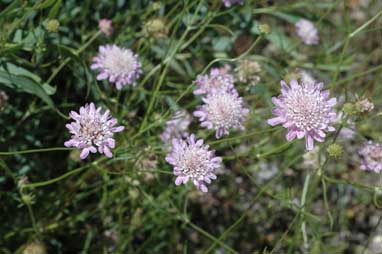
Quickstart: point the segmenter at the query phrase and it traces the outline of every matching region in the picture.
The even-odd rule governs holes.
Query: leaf
[[[21,5],[19,0],[14,0],[14,1],[0,12],[0,20],[4,18],[9,14],[13,12],[17,11],[20,6]]]
[[[213,39],[212,44],[213,42],[213,47],[214,51],[226,51],[230,50],[232,46],[232,42],[230,37],[224,36],[221,37]]]
[[[45,84],[42,84],[42,87],[44,90],[48,95],[52,95],[56,93],[57,89],[57,88],[52,86],[47,83],[43,83]]]
[[[22,68],[8,63],[9,64],[4,64],[6,68],[0,67],[0,83],[8,87],[20,92],[24,92],[35,95],[44,101],[48,105],[53,108],[54,104],[52,100],[49,96],[46,90],[50,93],[55,92],[54,88],[46,84],[45,84],[45,89],[38,83],[41,79],[37,76]]]
[[[51,9],[48,15],[48,16],[50,19],[54,19],[56,17],[62,2],[62,0],[58,0]]]
[[[41,3],[36,4],[33,8],[34,9],[44,9],[49,7],[54,4],[56,0],[48,0],[44,2],[42,0]]]
[[[294,52],[295,47],[291,41],[281,30],[277,29],[273,29],[271,33],[266,36],[266,38],[270,41],[277,47],[285,52],[286,52],[293,55],[293,50]]]
[[[43,41],[45,35],[45,31],[39,26],[37,27],[31,31],[25,31],[18,29],[14,34],[13,39],[13,43],[19,44],[23,44],[22,45],[23,50],[28,51],[33,51],[35,48],[37,43]]]

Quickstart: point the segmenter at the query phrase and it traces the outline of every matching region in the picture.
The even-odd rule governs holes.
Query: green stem
[[[96,163],[97,161],[92,163],[75,169],[64,174],[60,176],[46,181],[34,183],[26,184],[24,186],[25,188],[29,188],[40,187],[52,184],[68,177],[72,175],[76,174],[89,167]]]
[[[22,154],[39,153],[45,152],[62,151],[66,151],[73,150],[72,148],[58,147],[53,147],[55,148],[51,148],[33,149],[20,151],[8,152],[0,152],[0,156],[9,156]]]
[[[73,58],[67,57],[58,67],[58,68],[54,70],[50,77],[48,78],[47,82],[48,84],[52,81],[65,65],[69,63],[72,59]],[[97,38],[101,33],[102,32],[98,31],[81,47],[74,52],[75,55],[79,55],[81,53]]]

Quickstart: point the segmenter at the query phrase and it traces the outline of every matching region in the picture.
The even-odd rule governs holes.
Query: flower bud
[[[48,21],[45,26],[46,30],[50,32],[55,33],[57,32],[60,24],[58,20],[54,19],[52,19]]]
[[[339,145],[335,143],[328,146],[327,151],[330,157],[332,157],[337,160],[338,159],[342,156],[343,152],[343,150],[342,146]]]
[[[263,24],[259,24],[258,27],[259,30],[261,34],[269,34],[271,31],[271,29],[269,25],[264,23]]]
[[[168,32],[168,28],[164,20],[159,18],[155,18],[146,22],[144,26],[144,31],[146,34],[155,38],[163,38],[167,37]]]
[[[44,243],[37,241],[35,242],[31,242],[26,244],[23,250],[22,254],[45,254],[47,253],[46,248]]]

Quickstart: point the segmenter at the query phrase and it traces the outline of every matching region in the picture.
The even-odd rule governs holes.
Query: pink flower
[[[305,19],[300,19],[295,25],[297,35],[302,39],[305,44],[310,45],[314,45],[318,44],[319,38],[318,30],[316,28],[313,23]]]
[[[281,95],[272,98],[272,102],[276,105],[272,112],[276,117],[268,120],[268,124],[273,126],[281,124],[288,130],[286,138],[289,142],[296,138],[301,139],[305,136],[306,142],[306,149],[311,151],[314,147],[314,141],[323,142],[327,131],[335,131],[334,127],[330,125],[332,122],[336,121],[336,114],[333,109],[336,104],[336,98],[329,98],[329,90],[321,91],[323,87],[323,83],[303,83],[300,85],[296,80],[292,80],[289,87],[285,81],[281,81]]]
[[[195,84],[197,85],[197,89],[194,92],[195,95],[206,94],[210,92],[214,89],[216,90],[220,90],[222,89],[227,91],[231,91],[234,87],[233,82],[234,84],[234,78],[230,73],[229,75],[227,68],[229,67],[225,67],[221,68],[212,68],[209,75],[198,75],[196,79]]]
[[[112,21],[109,19],[101,19],[100,21],[99,19],[98,27],[99,25],[99,30],[104,34],[109,37],[113,32]]]
[[[201,122],[201,126],[210,129],[216,130],[216,138],[220,138],[224,135],[228,135],[231,129],[237,129],[244,130],[244,126],[242,124],[246,119],[247,114],[249,113],[249,109],[245,108],[243,105],[243,100],[238,94],[236,90],[229,91],[221,90],[214,90],[208,93],[206,97],[202,98],[204,104],[197,109],[193,114],[196,118],[197,116]]]
[[[378,143],[375,143],[371,141],[368,141],[364,146],[359,152],[359,153],[362,158],[361,168],[362,170],[366,170],[373,171],[377,173],[381,173],[382,171],[382,144]]]
[[[225,7],[229,7],[234,4],[243,4],[243,0],[223,0],[223,2],[225,6]]]
[[[122,86],[129,85],[135,85],[135,81],[138,79],[142,72],[141,69],[141,65],[136,54],[135,54],[129,49],[119,47],[115,45],[107,45],[99,47],[99,54],[95,57],[91,66],[91,69],[98,69],[100,72],[97,77],[97,80],[103,80],[108,79],[111,83],[115,83],[118,90],[122,89]]]
[[[187,130],[192,120],[192,119],[191,115],[186,112],[188,111],[182,110],[175,112],[174,116],[168,121],[166,123],[166,127],[165,129],[160,136],[161,140],[165,143],[167,144],[171,144],[172,139],[176,138],[180,138],[186,136],[188,136]]]
[[[102,108],[100,107],[96,108],[93,102],[80,108],[79,114],[72,110],[69,115],[74,121],[66,125],[67,129],[72,133],[71,139],[65,142],[65,147],[75,147],[82,150],[80,156],[81,159],[85,159],[89,154],[89,152],[94,153],[98,152],[104,154],[108,157],[112,157],[111,149],[115,148],[115,141],[113,138],[113,133],[120,132],[125,128],[121,126],[114,127],[117,123],[117,119],[113,118],[109,115],[109,110],[107,110],[103,113],[101,113]]]
[[[203,192],[209,192],[205,184],[210,184],[212,180],[216,179],[214,172],[215,169],[220,168],[222,160],[220,157],[216,157],[214,151],[208,151],[209,145],[203,145],[204,141],[202,139],[196,140],[193,134],[184,139],[173,139],[172,144],[172,150],[166,157],[166,161],[173,166],[174,174],[177,177],[175,181],[175,185],[186,184],[190,179],[196,187]]]

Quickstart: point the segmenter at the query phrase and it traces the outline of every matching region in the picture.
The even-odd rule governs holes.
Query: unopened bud
[[[343,150],[342,146],[339,145],[335,143],[336,144],[331,144],[327,149],[328,154],[329,156],[335,158],[333,159],[338,159],[342,156],[343,152]]]
[[[269,34],[271,31],[271,29],[269,25],[264,23],[265,24],[260,24],[259,23],[258,28],[260,32],[260,33],[265,34]]]
[[[52,19],[47,22],[45,27],[47,31],[54,33],[56,33],[57,32],[60,25],[59,21],[55,19]]]

